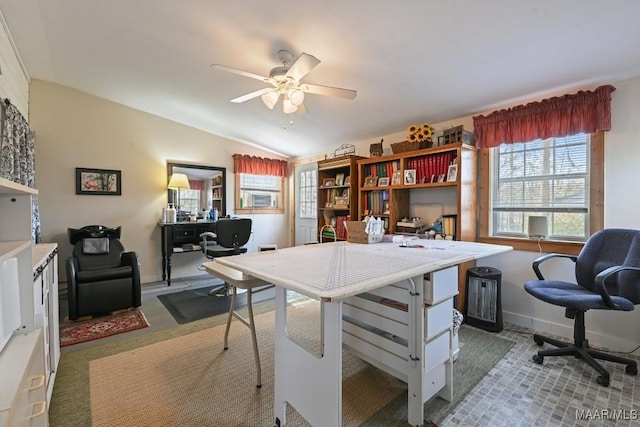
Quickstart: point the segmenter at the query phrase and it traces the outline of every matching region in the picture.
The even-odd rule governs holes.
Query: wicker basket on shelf
[[[391,146],[393,154],[395,154],[413,151],[426,148],[430,148],[434,143],[431,141],[413,142],[405,141],[396,143],[392,143]]]

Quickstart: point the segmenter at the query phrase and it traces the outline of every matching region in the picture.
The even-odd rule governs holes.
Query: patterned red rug
[[[66,321],[60,325],[60,346],[63,347],[99,339],[123,333],[145,328],[150,326],[146,318],[141,310],[134,310],[108,316],[93,318],[88,320]]]

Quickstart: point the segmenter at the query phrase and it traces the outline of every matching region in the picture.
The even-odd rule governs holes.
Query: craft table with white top
[[[428,363],[430,352],[424,333],[430,326],[425,325],[426,305],[425,292],[432,293],[430,279],[440,272],[455,271],[455,277],[448,276],[449,286],[453,286],[457,293],[457,264],[513,250],[510,246],[442,240],[419,240],[420,248],[400,247],[395,243],[359,244],[341,242],[300,246],[218,259],[214,261],[276,285],[276,310],[274,399],[275,425],[286,426],[285,403],[289,403],[313,426],[342,426],[342,390],[343,302],[349,307],[350,313],[360,311],[369,315],[376,314],[365,304],[356,308],[348,305],[350,298],[371,293],[406,301],[406,341],[400,344],[391,343],[401,349],[395,355],[382,350],[378,356],[367,351],[355,352],[359,357],[368,356],[366,360],[408,382],[408,422],[412,425],[422,425],[424,421],[424,402],[432,396]],[[287,289],[321,301],[321,356],[314,355],[289,338],[286,328],[287,318]],[[452,386],[450,379],[445,386],[434,391],[447,399],[451,400]],[[451,360],[447,352],[448,374],[451,379]],[[439,336],[448,341],[448,329]],[[451,322],[452,312],[448,311],[448,317],[447,325]],[[407,297],[393,297],[402,293]],[[378,305],[383,311],[389,307]]]

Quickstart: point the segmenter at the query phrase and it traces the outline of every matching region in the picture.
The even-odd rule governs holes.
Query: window
[[[299,202],[299,218],[316,218],[317,214],[317,172],[313,170],[311,171],[305,171],[300,173],[300,181],[298,198]]]
[[[503,144],[495,148],[481,150],[480,180],[481,242],[511,244],[516,249],[542,251],[538,243],[528,238],[528,216],[546,216],[548,221],[548,234],[543,241],[544,251],[550,251],[577,254],[585,240],[596,230],[603,228],[604,172],[604,132],[598,132],[591,134],[582,134],[561,138],[552,138],[525,143]]]
[[[492,181],[491,190],[492,228],[494,236],[528,237],[527,227],[529,215],[546,216],[548,223],[548,238],[556,240],[572,240],[585,241],[589,234],[589,136],[584,134],[561,138],[552,138],[524,143],[504,144],[492,149]]]
[[[200,210],[200,190],[184,189],[179,189],[180,193],[180,207],[182,211],[191,213],[192,214],[198,214]]]
[[[236,173],[236,204],[235,208],[236,212],[269,213],[284,213],[283,186],[283,178],[277,176]]]

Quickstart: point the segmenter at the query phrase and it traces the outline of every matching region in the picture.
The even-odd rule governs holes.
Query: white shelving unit
[[[37,190],[0,177],[0,262],[12,258],[17,261],[17,285],[12,289],[17,289],[20,315],[19,325],[0,353],[0,426],[48,426],[47,411],[59,358],[57,274],[57,256],[56,245],[33,245],[31,240],[32,212],[32,196],[37,195]],[[40,276],[33,275],[40,270]]]

